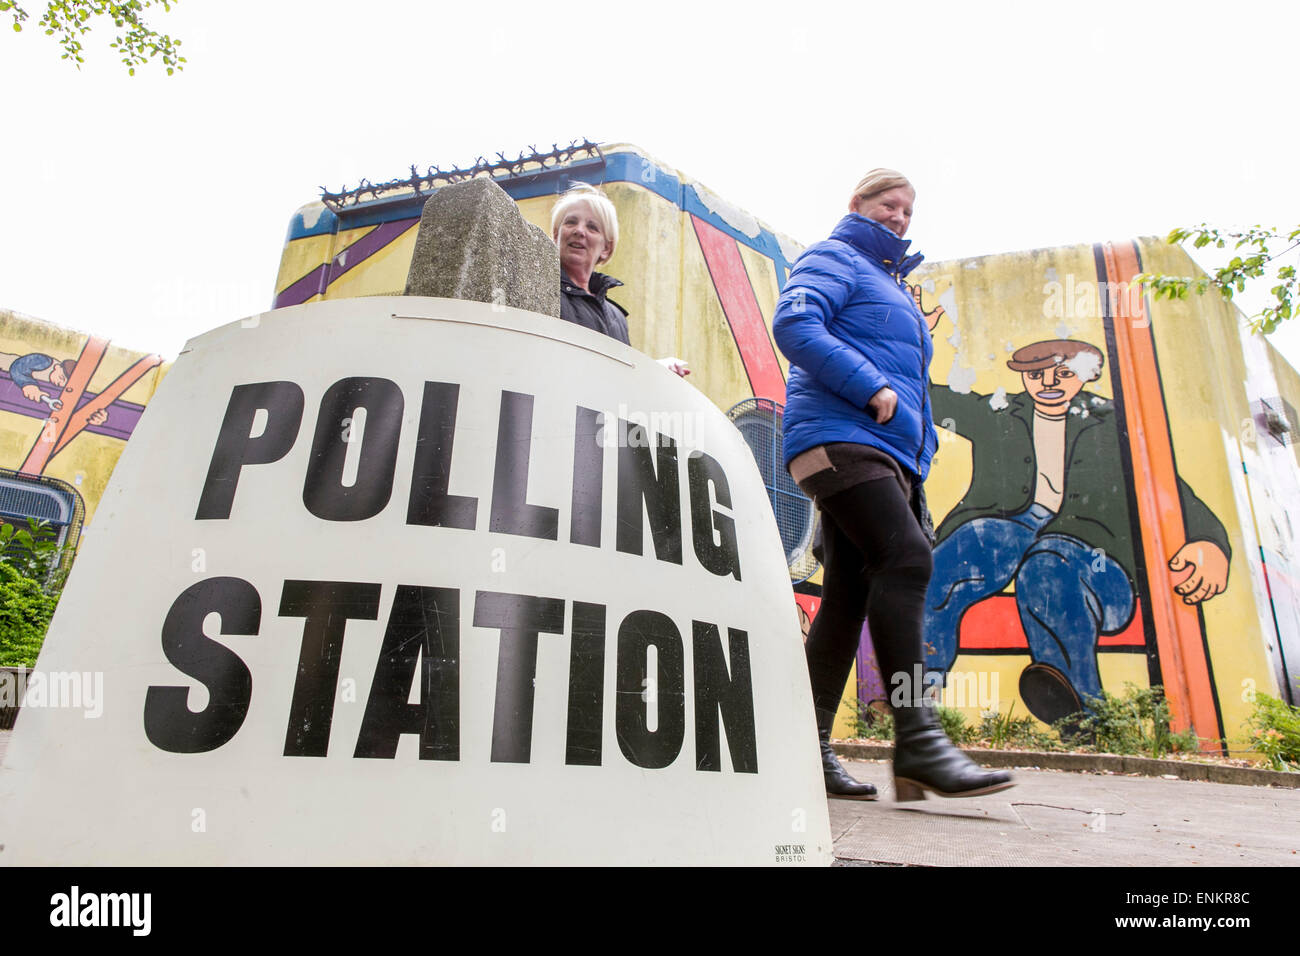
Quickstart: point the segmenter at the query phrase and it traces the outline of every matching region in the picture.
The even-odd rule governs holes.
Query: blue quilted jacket
[[[801,452],[826,443],[847,442],[870,445],[893,456],[906,471],[924,480],[937,445],[929,398],[929,366],[934,350],[923,318],[902,280],[924,257],[905,254],[910,243],[895,236],[887,227],[851,212],[842,219],[827,240],[812,245],[797,259],[778,303],[773,323],[776,342],[791,363],[784,417],[784,456],[786,465]],[[884,425],[875,422],[866,406],[873,395],[887,385],[899,396],[895,415]]]

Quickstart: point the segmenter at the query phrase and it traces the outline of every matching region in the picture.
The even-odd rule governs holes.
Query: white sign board
[[[174,365],[132,437],[104,495],[37,664],[38,672],[102,681],[97,715],[64,699],[22,709],[0,775],[0,862],[12,864],[396,864],[829,863],[831,843],[800,631],[774,518],[750,451],[739,434],[703,395],[641,354],[586,329],[530,313],[473,302],[387,296],[319,303],[248,318],[195,339]]]

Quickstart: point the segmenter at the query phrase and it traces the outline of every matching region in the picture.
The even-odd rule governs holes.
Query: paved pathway
[[[895,803],[889,764],[882,761],[841,760],[854,777],[874,783],[882,793],[879,802],[829,800],[831,827],[837,860],[932,866],[1086,865],[1091,866],[1263,866],[1300,865],[1300,791],[1180,780],[1054,771],[1016,770],[1017,787],[985,797],[947,800],[930,796],[923,802]]]
[[[1127,776],[1017,769],[1017,787],[987,797],[947,800],[931,797],[922,802],[895,804],[888,762],[843,759],[843,765],[857,778],[875,783],[883,795],[877,802],[828,801],[836,861],[841,865],[865,863],[929,866],[1196,866],[1300,866],[1300,790]],[[13,734],[0,730],[0,761]]]

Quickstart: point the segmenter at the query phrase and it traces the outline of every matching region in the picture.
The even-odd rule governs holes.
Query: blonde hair
[[[600,264],[611,258],[617,245],[619,233],[617,212],[612,202],[596,187],[580,182],[563,193],[553,208],[551,219],[552,238],[558,241],[559,227],[566,215],[578,204],[587,204],[600,224],[608,245],[606,254],[596,262]]]
[[[898,187],[907,187],[915,193],[915,188],[906,176],[896,170],[885,168],[877,168],[869,171],[858,184],[853,191],[848,206],[850,211],[854,211],[858,203],[863,200]]]

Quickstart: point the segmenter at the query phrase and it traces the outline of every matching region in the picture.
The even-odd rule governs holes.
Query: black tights
[[[922,687],[911,687],[918,667],[924,664],[923,617],[926,591],[933,567],[932,551],[896,478],[888,477],[867,481],[821,500],[824,556],[823,600],[805,643],[814,703],[821,723],[836,711],[858,647],[862,624],[867,620],[887,693],[894,691],[894,674],[906,674],[907,702],[920,698]]]

